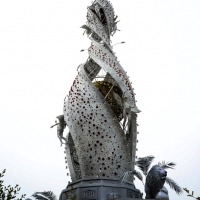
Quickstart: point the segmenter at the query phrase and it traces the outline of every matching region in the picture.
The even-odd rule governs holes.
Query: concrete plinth
[[[141,195],[140,190],[136,189],[133,183],[129,183],[129,182],[122,183],[117,180],[111,179],[100,179],[94,178],[96,179],[83,179],[79,181],[72,183],[69,184],[66,189],[63,190],[60,195],[59,200],[63,200],[70,199],[74,196],[76,195],[76,200],[111,200],[115,199],[128,200],[138,199],[138,200],[142,198]]]
[[[115,200],[143,200],[145,199],[137,198],[122,198],[118,199]],[[154,199],[146,199],[149,200],[156,200]]]

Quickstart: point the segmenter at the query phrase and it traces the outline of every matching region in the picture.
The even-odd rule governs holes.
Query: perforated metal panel
[[[137,134],[136,119],[138,110],[135,103],[135,99],[133,89],[127,75],[114,54],[110,42],[110,36],[116,29],[116,24],[112,5],[106,0],[97,0],[88,8],[87,19],[87,26],[85,26],[92,42],[88,50],[89,57],[85,64],[80,65],[78,73],[64,102],[64,118],[70,132],[67,138],[66,151],[69,167],[70,174],[73,181],[85,178],[106,178],[117,179],[126,172],[134,169]],[[119,112],[124,110],[123,97],[127,97],[126,105],[130,105],[130,111],[129,115],[130,125],[128,134],[122,127],[120,113],[114,112],[114,106],[118,106]],[[102,69],[106,74],[102,78],[102,83],[108,83],[108,94],[103,94],[94,82]],[[120,89],[120,93],[111,96],[117,101],[108,101],[109,93],[113,92],[114,86]],[[112,102],[123,102],[113,106]],[[133,181],[132,177],[129,181]]]

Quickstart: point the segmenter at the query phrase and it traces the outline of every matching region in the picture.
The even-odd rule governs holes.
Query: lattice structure
[[[78,74],[75,79],[67,97],[64,103],[64,118],[69,130],[66,140],[66,156],[68,163],[71,178],[73,182],[86,178],[103,178],[118,179],[126,172],[134,169],[136,145],[137,141],[137,125],[136,118],[139,111],[136,105],[133,89],[126,73],[120,64],[114,53],[111,45],[110,36],[116,32],[117,28],[116,18],[111,3],[106,0],[96,0],[88,7],[87,20],[87,24],[81,27],[85,29],[88,36],[91,41],[91,45],[88,50],[89,57],[85,64],[80,64]],[[105,72],[103,76],[101,72]]]

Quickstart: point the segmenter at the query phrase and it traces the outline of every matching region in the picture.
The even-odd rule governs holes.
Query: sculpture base
[[[62,190],[61,194],[60,195],[59,200],[62,200],[71,199],[76,196],[76,200],[104,200],[119,199],[123,200],[127,199],[142,199],[141,195],[140,190],[136,189],[133,183],[128,182],[122,183],[121,184],[118,180],[110,179],[101,179],[95,178],[93,179],[82,179],[76,182],[70,183],[67,187],[66,189]]]
[[[135,198],[121,198],[119,199],[116,200],[143,200],[145,199]],[[147,199],[150,200],[156,200],[154,199]]]
[[[138,198],[140,199],[136,198],[121,198],[116,200],[144,200],[142,199]],[[154,199],[147,199],[150,200],[156,200]]]

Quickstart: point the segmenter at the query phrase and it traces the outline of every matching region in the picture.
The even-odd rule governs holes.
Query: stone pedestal
[[[119,199],[116,200],[143,200],[145,199],[137,198],[121,198]],[[154,199],[147,199],[150,200],[156,200]]]
[[[137,198],[121,198],[119,199],[116,200],[143,200],[145,199]],[[150,200],[156,200],[154,199],[147,199]]]
[[[76,195],[76,200],[108,200],[119,199],[123,200],[136,199],[142,199],[141,195],[140,190],[136,189],[133,183],[129,183],[129,182],[122,183],[117,180],[111,179],[101,179],[96,178],[92,179],[82,179],[79,181],[71,183],[67,186],[67,188],[62,191],[60,195],[59,200],[66,200],[67,198],[70,199],[74,196]]]

